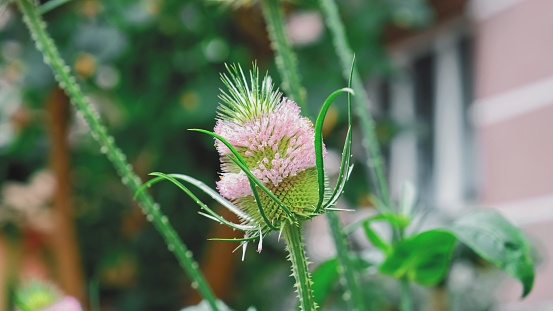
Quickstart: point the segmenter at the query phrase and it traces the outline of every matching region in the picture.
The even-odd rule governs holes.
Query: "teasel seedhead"
[[[289,209],[289,214],[264,192],[259,191],[258,195],[265,217],[261,214],[247,174],[233,161],[232,151],[220,140],[216,139],[216,146],[221,158],[221,180],[216,184],[221,196],[232,201],[258,223],[263,223],[265,218],[277,228],[282,222],[292,222],[296,219],[305,219],[314,216],[318,198],[318,186],[314,142],[314,127],[309,119],[300,115],[300,109],[295,102],[284,97],[274,88],[270,78],[265,76],[259,87],[259,70],[254,66],[248,81],[239,67],[234,66],[229,69],[230,75],[222,75],[222,80],[228,88],[228,92],[223,91],[214,133],[222,137],[235,148],[253,175],[259,180]]]
[[[322,139],[322,126],[327,111],[334,99],[341,93],[354,93],[349,87],[335,91],[325,101],[314,126],[308,118],[301,116],[299,107],[295,102],[283,96],[274,86],[271,79],[267,74],[260,80],[259,70],[255,64],[247,76],[239,65],[226,66],[228,73],[220,75],[226,89],[221,91],[216,124],[213,132],[199,129],[192,129],[214,137],[217,150],[221,158],[221,178],[217,185],[218,193],[203,183],[187,175],[175,174],[151,173],[158,177],[149,181],[143,188],[163,179],[173,182],[194,199],[203,210],[202,215],[245,232],[244,239],[217,239],[213,240],[238,241],[245,247],[249,241],[259,240],[258,251],[261,251],[263,236],[274,230],[282,230],[283,226],[299,225],[304,221],[330,210],[337,210],[333,207],[342,192],[351,172],[351,101],[348,95],[348,130],[343,150],[340,172],[335,188],[331,191],[325,178],[323,159],[326,152]],[[193,194],[181,181],[195,185],[241,218],[240,224],[230,222],[213,211]]]

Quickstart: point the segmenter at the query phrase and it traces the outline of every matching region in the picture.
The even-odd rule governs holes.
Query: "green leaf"
[[[157,177],[145,183],[137,190],[135,195],[137,195],[141,192],[146,188],[160,181],[165,180],[172,182],[175,185],[182,190],[192,199],[199,205],[201,209],[207,212],[207,214],[201,212],[200,214],[218,222],[223,223],[235,229],[242,230],[242,231],[255,230],[255,227],[248,225],[236,224],[229,221],[222,217],[212,210],[205,204],[193,193],[185,186],[176,179],[180,178],[184,175],[176,175],[176,177],[166,174],[159,172],[153,172],[148,175],[155,176]],[[204,189],[200,188],[200,189],[205,191]]]
[[[330,94],[323,104],[323,105],[316,120],[315,129],[315,134],[314,143],[316,159],[316,165],[318,173],[319,193],[319,198],[317,206],[315,209],[315,213],[319,212],[319,211],[323,205],[323,201],[325,192],[325,178],[324,173],[323,152],[323,148],[322,129],[326,114],[330,106],[333,102],[336,97],[342,93],[346,92],[347,93],[353,94],[353,90],[349,88],[342,88]],[[347,140],[345,145],[347,146]],[[345,147],[346,151],[348,147]],[[350,133],[348,136],[352,135]]]
[[[351,101],[352,93],[348,93],[347,109],[348,113],[348,129],[343,147],[342,156],[339,174],[337,182],[335,187],[328,201],[323,204],[323,210],[335,204],[338,199],[343,192],[346,183],[349,179],[351,172],[353,168],[353,164],[350,164],[351,160],[352,138],[352,106]],[[348,81],[348,88],[352,88],[352,77],[354,69],[355,61],[355,56],[353,57],[350,73],[350,77]]]
[[[404,182],[402,190],[402,194],[399,206],[401,212],[406,218],[410,218],[414,207],[416,202],[416,190],[414,186],[414,185],[409,182]]]
[[[313,285],[312,287],[314,294],[314,299],[318,306],[323,306],[326,299],[330,293],[334,284],[338,281],[339,277],[338,266],[338,259],[334,257],[323,262],[313,271],[312,276]],[[362,258],[357,256],[352,256],[351,258],[352,268],[356,271],[364,271],[375,263],[369,262]]]
[[[523,232],[497,213],[492,211],[484,211],[470,214],[469,214],[456,221],[451,231],[456,235],[458,239],[469,247],[481,257],[502,269],[521,282],[523,289],[522,297],[528,296],[533,286],[534,278],[534,265],[531,255],[531,246]]]
[[[382,213],[370,216],[362,220],[349,225],[344,228],[344,232],[348,235],[360,227],[373,222],[380,221],[385,221],[389,223],[394,227],[403,228],[407,227],[410,221],[410,220],[401,215],[397,215],[392,213]]]
[[[168,176],[185,181],[195,186],[201,190],[215,200],[220,204],[225,207],[236,215],[240,218],[249,221],[253,221],[253,218],[252,218],[234,205],[234,204],[223,197],[216,191],[212,189],[204,183],[190,176],[181,174],[168,174]]]
[[[371,227],[369,222],[364,222],[363,224],[363,228],[368,240],[376,247],[382,251],[386,255],[390,253],[391,251],[391,246],[383,240],[382,239]]]
[[[332,258],[322,263],[313,271],[312,276],[313,285],[312,287],[314,294],[314,299],[318,306],[322,306],[325,300],[329,294],[331,290],[333,285],[337,282],[339,274],[338,273],[338,263],[337,258]]]
[[[417,234],[406,239],[395,245],[390,254],[380,266],[380,271],[399,279],[405,277],[422,285],[431,286],[435,285],[441,281],[445,276],[448,270],[451,259],[452,251],[456,240],[454,235],[446,230],[438,229],[434,229]]]
[[[43,15],[52,10],[70,1],[71,0],[51,0],[37,7],[37,11],[39,15]]]

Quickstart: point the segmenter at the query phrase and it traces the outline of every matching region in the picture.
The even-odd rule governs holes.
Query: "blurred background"
[[[393,195],[397,197],[405,180],[412,181],[419,191],[418,227],[443,226],[462,213],[480,207],[496,209],[527,232],[535,246],[538,269],[534,291],[522,302],[519,284],[486,264],[460,247],[447,280],[436,289],[416,288],[418,310],[553,310],[553,269],[547,261],[553,252],[553,139],[553,2],[548,0],[431,0],[344,0],[337,3],[370,98]],[[150,225],[90,135],[81,117],[75,114],[32,42],[14,5],[0,8],[0,310],[8,310],[15,285],[32,278],[48,280],[89,307],[89,302],[103,310],[176,310],[200,301],[183,272],[155,229]],[[226,63],[239,63],[246,67],[253,61],[280,83],[260,10],[255,5],[238,9],[224,8],[207,0],[74,0],[44,15],[52,37],[118,144],[144,181],[152,171],[188,174],[214,187],[220,164],[211,138],[186,130],[190,128],[213,129],[221,84],[219,77]],[[294,295],[283,245],[270,237],[262,253],[249,252],[243,263],[233,244],[206,240],[210,237],[230,237],[234,234],[198,215],[195,203],[171,184],[160,184],[150,190],[186,244],[194,253],[216,294],[239,311],[253,305],[260,310],[293,310]],[[288,32],[294,46],[312,115],[317,111],[328,94],[346,85],[316,0],[285,3]],[[341,205],[358,211],[343,215],[343,222],[351,222],[374,212],[369,197],[371,189],[362,166],[365,155],[358,141],[353,152],[358,163]],[[363,275],[368,300],[373,310],[393,310],[398,306],[394,282],[368,268]],[[306,228],[308,249],[314,265],[334,256],[324,217],[318,217]],[[331,161],[339,156],[346,127],[345,105],[333,105],[325,124],[325,139]],[[371,246],[354,235],[352,247],[371,258]],[[337,283],[327,310],[343,310]],[[200,198],[224,214],[204,196]]]

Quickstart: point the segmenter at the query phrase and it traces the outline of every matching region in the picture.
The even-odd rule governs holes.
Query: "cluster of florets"
[[[300,172],[315,166],[315,158],[313,138],[314,134],[312,123],[306,118],[300,116],[300,110],[296,103],[285,98],[276,106],[272,112],[263,114],[258,117],[243,124],[239,124],[225,119],[218,119],[214,132],[222,136],[240,152],[254,175],[264,183],[276,188],[286,178],[295,176]],[[223,171],[221,180],[218,184],[219,193],[228,199],[236,199],[253,194],[247,177],[244,172],[233,167],[226,159],[226,155],[232,153],[222,142],[216,141],[217,149],[223,158]]]
[[[223,82],[229,86],[229,93],[223,92],[218,118],[214,132],[222,137],[235,148],[244,160],[252,173],[283,202],[287,202],[292,213],[305,215],[317,205],[318,193],[314,141],[314,132],[313,125],[309,119],[301,116],[299,107],[294,101],[284,98],[278,90],[274,90],[270,78],[266,75],[259,88],[257,71],[252,72],[248,82],[240,69],[234,68],[234,75],[229,76],[223,75]],[[233,201],[241,208],[255,219],[263,223],[254,198],[248,177],[235,163],[229,160],[232,151],[220,140],[216,140],[216,146],[221,158],[221,179],[217,184],[218,190],[223,197]],[[285,218],[279,206],[263,193],[260,196],[262,205],[271,222],[281,223]]]

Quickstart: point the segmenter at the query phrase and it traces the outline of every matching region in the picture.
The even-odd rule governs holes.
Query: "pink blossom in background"
[[[41,310],[39,311],[82,311],[81,305],[80,304],[78,300],[74,298],[69,296],[65,296],[65,297],[55,304]]]

